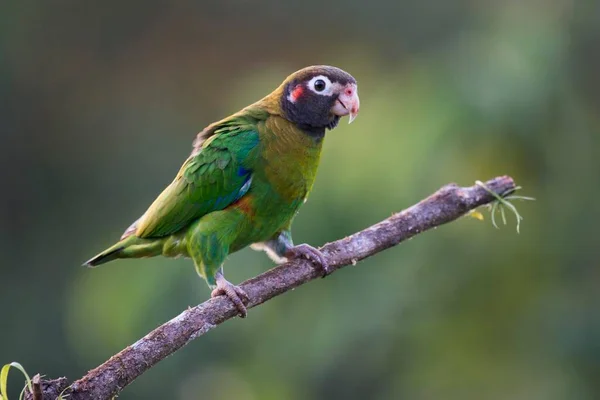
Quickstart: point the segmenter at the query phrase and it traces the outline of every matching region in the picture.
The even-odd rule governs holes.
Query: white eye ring
[[[323,75],[319,75],[310,79],[308,83],[307,82],[307,87],[313,92],[319,95],[327,96],[332,94],[333,87],[332,83],[329,78]],[[322,90],[318,90],[315,86],[318,81],[322,81],[318,83],[324,82],[326,84]]]

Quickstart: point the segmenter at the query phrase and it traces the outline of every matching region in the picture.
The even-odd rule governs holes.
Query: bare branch
[[[237,311],[230,301],[222,296],[208,300],[197,306],[189,308],[176,317],[157,328],[72,384],[69,400],[110,399],[147,370],[194,339],[204,334],[223,322],[236,316]],[[336,270],[373,255],[429,229],[457,219],[471,210],[495,200],[494,196],[479,185],[464,188],[450,183],[421,202],[374,225],[343,239],[324,245],[321,249],[332,269]],[[274,268],[240,285],[250,298],[249,308],[255,307],[274,297],[321,276],[320,270],[307,260],[295,260]],[[501,196],[505,196],[515,190],[514,180],[506,175],[486,182],[487,188]],[[43,382],[44,399],[64,389],[66,380]],[[52,382],[62,385],[59,391]]]

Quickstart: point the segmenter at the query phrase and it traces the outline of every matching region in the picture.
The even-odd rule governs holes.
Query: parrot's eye
[[[317,92],[321,92],[326,89],[326,84],[324,80],[320,79],[319,79],[315,81],[314,86],[314,87]]]
[[[314,77],[308,81],[307,86],[310,90],[320,95],[330,95],[332,90],[332,83],[328,77],[323,75],[319,75]]]

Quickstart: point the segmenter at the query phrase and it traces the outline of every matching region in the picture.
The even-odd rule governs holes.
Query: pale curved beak
[[[349,122],[351,124],[358,114],[360,105],[360,103],[357,91],[357,86],[353,83],[349,83],[343,88],[338,96],[334,105],[331,110],[334,115],[341,116],[339,117],[349,115]]]

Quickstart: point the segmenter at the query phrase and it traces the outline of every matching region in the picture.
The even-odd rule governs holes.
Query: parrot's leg
[[[287,262],[286,254],[293,246],[294,248],[290,230],[286,230],[277,233],[272,239],[264,242],[251,244],[251,248],[258,251],[264,251],[275,263],[280,264]]]
[[[234,285],[225,279],[221,268],[215,273],[216,287],[211,293],[211,297],[216,297],[222,295],[226,295],[234,304],[237,308],[242,318],[245,318],[247,314],[247,310],[245,304],[248,304],[249,299],[246,293],[238,286]]]
[[[329,275],[332,271],[324,255],[317,249],[307,244],[302,244],[294,246],[290,230],[284,230],[271,239],[265,242],[253,244],[252,248],[256,250],[263,250],[268,254],[271,259],[277,263],[282,263],[290,259],[303,257],[308,259],[314,264],[322,269],[324,276]]]
[[[187,253],[193,260],[198,274],[206,280],[212,290],[211,297],[225,295],[231,300],[238,310],[242,318],[248,314],[244,304],[249,300],[245,292],[225,279],[223,274],[222,265],[230,250],[230,245],[235,239],[239,230],[239,224],[244,216],[228,211],[218,211],[206,215],[190,228],[187,233]]]

